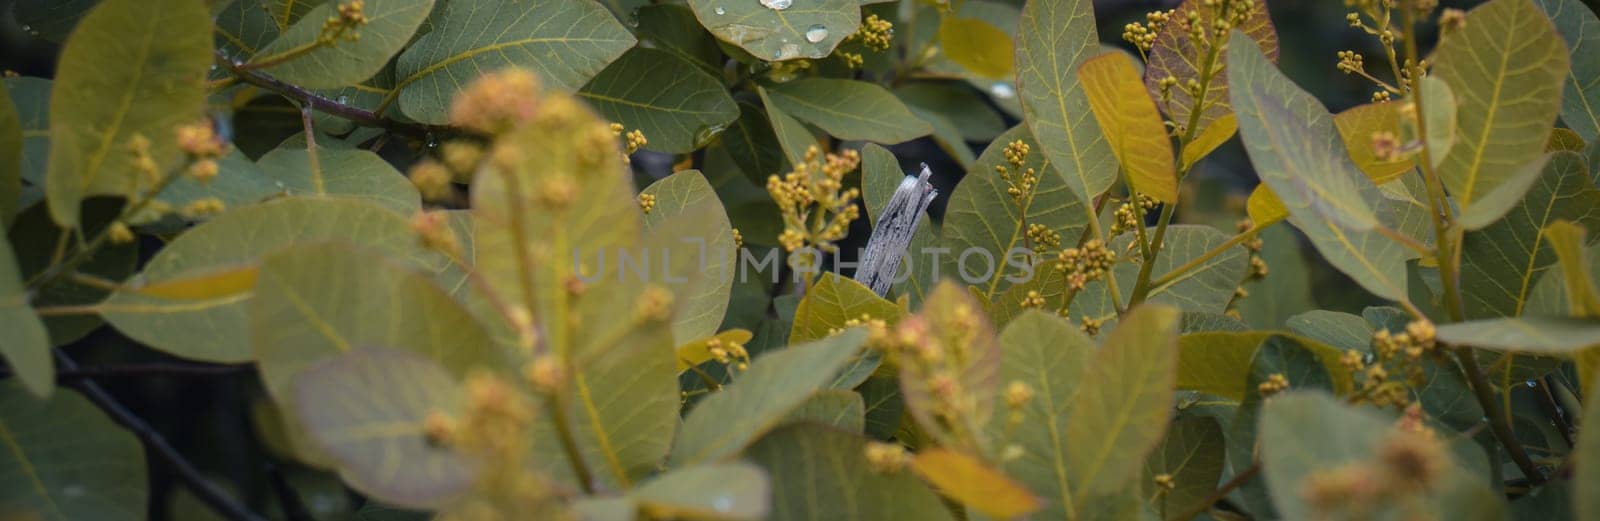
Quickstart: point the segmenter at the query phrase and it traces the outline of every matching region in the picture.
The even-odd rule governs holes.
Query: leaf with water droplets
[[[690,0],[689,4],[702,25],[719,39],[736,46],[763,60],[774,61],[821,58],[830,55],[844,38],[856,32],[860,26],[860,7],[855,0],[800,0],[798,4],[793,0]]]

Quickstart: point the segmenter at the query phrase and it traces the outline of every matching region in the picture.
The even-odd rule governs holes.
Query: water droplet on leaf
[[[762,5],[770,9],[777,10],[784,10],[792,6],[793,0],[759,0]]]
[[[340,105],[345,105],[349,104],[350,100],[348,96],[342,95],[337,99],[337,103],[342,104]]]
[[[997,82],[990,87],[990,91],[993,96],[1003,99],[1010,99],[1016,96],[1015,88],[1009,83],[1003,82]]]
[[[714,9],[715,14],[719,15],[723,15],[727,13],[726,12],[724,8],[719,6]]]
[[[822,41],[828,37],[828,30],[824,25],[818,24],[814,24],[808,28],[804,34],[807,41],[813,43],[817,43]]]

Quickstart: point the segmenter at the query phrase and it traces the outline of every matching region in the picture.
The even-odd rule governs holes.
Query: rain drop
[[[782,11],[788,8],[792,5],[793,1],[794,0],[759,0],[762,5],[770,9]]]
[[[349,96],[342,95],[337,99],[337,103],[341,105],[348,105],[350,101]]]
[[[715,14],[719,15],[723,15],[726,14],[726,10],[722,7],[719,6],[714,9]]]
[[[730,496],[722,495],[724,496],[719,496],[713,500],[713,508],[719,512],[728,512],[732,507],[733,500]]]
[[[775,60],[784,60],[798,57],[800,49],[798,44],[792,43],[783,43],[779,49],[775,54]]]
[[[22,31],[28,33],[32,33],[33,31],[30,25],[22,25],[21,28]]]
[[[822,41],[828,37],[828,30],[824,25],[818,24],[814,24],[808,28],[804,34],[807,41],[813,43],[817,43]]]
[[[991,86],[990,91],[993,96],[1003,99],[1010,99],[1016,97],[1016,92],[1014,88],[1011,84],[1004,82],[997,82]]]

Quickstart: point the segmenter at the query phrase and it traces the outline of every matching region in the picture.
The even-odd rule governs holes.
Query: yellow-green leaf
[[[767,90],[767,101],[775,105],[788,115],[815,125],[837,138],[848,140],[864,140],[890,144],[900,143],[932,133],[932,127],[914,115],[899,99],[882,87],[870,82],[840,79],[812,78],[783,83]]]
[[[1351,108],[1334,116],[1334,123],[1352,160],[1374,183],[1383,184],[1409,171],[1416,161],[1409,157],[1389,161],[1377,155],[1373,146],[1374,133],[1388,132],[1397,139],[1401,135],[1398,103],[1371,103]],[[1449,130],[1430,127],[1430,132],[1446,132]]]
[[[286,145],[269,152],[260,158],[258,164],[266,176],[276,181],[288,195],[316,196],[340,196],[369,200],[408,217],[421,208],[421,200],[416,187],[386,161],[374,152],[358,149],[340,149],[323,146],[316,149],[317,160],[314,164],[310,159],[311,151],[301,146]]]
[[[1041,501],[1025,488],[1005,474],[973,456],[941,447],[935,447],[918,452],[912,463],[911,469],[945,495],[970,508],[992,518],[1001,519],[1011,519],[1033,512],[1042,506]]]
[[[1597,291],[1593,276],[1588,269],[1590,263],[1584,248],[1586,233],[1584,228],[1569,221],[1562,220],[1547,225],[1542,232],[1551,249],[1556,253],[1566,285],[1565,289],[1568,300],[1568,308],[1573,315],[1600,319],[1600,291]]]
[[[154,283],[128,288],[130,291],[148,296],[172,300],[199,300],[218,299],[247,293],[254,289],[258,274],[257,265],[243,265],[213,270],[208,268],[198,273],[188,274]]]
[[[1434,64],[1432,73],[1450,87],[1457,104],[1458,138],[1436,170],[1461,211],[1461,220],[1468,229],[1482,228],[1511,209],[1538,173],[1527,174],[1528,165],[1539,160],[1561,103],[1562,85],[1570,65],[1565,47],[1551,22],[1528,0],[1491,0],[1468,12],[1463,30],[1443,37],[1431,60]]]
[[[731,329],[707,338],[695,340],[679,346],[675,350],[678,361],[678,371],[681,372],[714,358],[709,349],[709,343],[713,339],[725,344],[732,343],[743,345],[749,342],[754,337],[750,331],[742,329]]]
[[[647,518],[707,521],[755,521],[766,519],[771,509],[769,480],[764,470],[750,463],[735,462],[705,464],[676,469],[642,484],[627,495],[637,502]]]
[[[1077,78],[1078,66],[1099,52],[1099,47],[1092,4],[1089,0],[1029,1],[1024,7],[1018,26],[1017,85],[1026,124],[1038,141],[1038,148],[1066,181],[1068,186],[1080,201],[1090,201],[1105,191],[1115,182],[1118,168],[1115,157],[1092,114],[1088,100]]]
[[[1334,378],[1334,390],[1342,395],[1350,391],[1348,371],[1337,362],[1343,350],[1316,340],[1272,331],[1252,331],[1248,332],[1201,332],[1182,335],[1179,340],[1179,357],[1176,388],[1197,391],[1237,400],[1245,397],[1247,390],[1246,381],[1254,355],[1263,343],[1273,336],[1280,336],[1309,350]]]
[[[1483,229],[1464,233],[1460,243],[1461,297],[1466,318],[1485,318],[1522,315],[1528,308],[1535,285],[1555,265],[1557,257],[1547,243],[1548,236],[1539,232],[1556,220],[1567,220],[1589,227],[1600,226],[1600,190],[1595,189],[1583,158],[1576,153],[1564,152],[1554,155],[1542,174],[1520,203],[1502,219]]]
[[[1453,323],[1439,326],[1437,332],[1438,339],[1453,345],[1481,347],[1500,351],[1548,354],[1570,354],[1588,348],[1600,346],[1600,320],[1562,317],[1527,316],[1523,317],[1508,317]]]
[[[17,108],[5,85],[0,83],[0,226],[8,228],[18,210],[18,205],[21,193],[24,134]]]
[[[801,300],[796,310],[789,338],[790,344],[822,338],[848,327],[847,321],[873,319],[882,320],[891,325],[899,320],[904,311],[899,306],[881,297],[859,282],[826,272]]]
[[[1177,203],[1177,180],[1174,168],[1171,140],[1153,100],[1147,94],[1130,58],[1122,53],[1107,53],[1084,62],[1078,69],[1078,75],[1092,110],[1109,145],[1121,164],[1131,188],[1139,193],[1169,204]]]
[[[1110,334],[1103,347],[1095,353],[1085,373],[1067,420],[1065,434],[1066,460],[1070,468],[1074,504],[1081,504],[1092,496],[1116,492],[1129,484],[1142,468],[1144,458],[1162,437],[1171,415],[1171,394],[1176,382],[1178,359],[1177,336],[1180,314],[1176,309],[1157,305],[1145,305],[1130,311]]]
[[[1181,151],[1181,169],[1186,171],[1194,164],[1225,143],[1234,136],[1238,127],[1237,117],[1230,112],[1214,120],[1196,135]]]
[[[1590,519],[1600,516],[1600,494],[1592,493],[1600,488],[1600,429],[1580,432],[1572,457],[1575,463],[1573,486],[1577,491],[1574,495],[1574,509],[1578,519]],[[1600,400],[1591,400],[1585,402],[1582,420],[1586,425],[1600,425]]]
[[[981,19],[950,16],[942,19],[938,29],[938,37],[940,48],[949,59],[980,76],[995,79],[1005,78],[1013,72],[1015,52],[1011,36],[1004,31]]]
[[[1248,197],[1247,202],[1247,213],[1255,226],[1266,226],[1288,218],[1288,212],[1281,201],[1272,191],[1270,187],[1263,183],[1256,186]]]
[[[80,200],[93,195],[129,196],[152,185],[141,179],[129,148],[137,135],[150,142],[148,151],[160,174],[178,160],[174,131],[177,126],[201,121],[205,94],[203,79],[212,60],[209,13],[200,0],[105,0],[84,17],[63,47],[50,99],[51,136],[46,191],[52,217],[59,225],[78,226]]]

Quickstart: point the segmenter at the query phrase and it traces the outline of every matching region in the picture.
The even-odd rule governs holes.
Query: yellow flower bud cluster
[[[887,352],[895,365],[900,369],[903,381],[910,381],[925,394],[928,417],[933,423],[930,434],[964,446],[976,447],[981,433],[976,431],[975,416],[979,411],[979,399],[961,378],[967,363],[979,354],[972,351],[979,332],[979,311],[962,301],[948,310],[934,310],[903,318],[895,326],[889,340],[891,344]]]
[[[1257,389],[1258,393],[1264,397],[1269,397],[1288,389],[1290,383],[1285,374],[1279,373],[1269,374],[1267,379],[1259,383]]]
[[[203,184],[211,182],[219,173],[217,159],[227,152],[227,144],[215,132],[212,124],[208,119],[197,122],[181,125],[176,130],[176,145],[191,161],[186,171],[187,175]]]
[[[750,355],[743,344],[729,340],[713,337],[707,341],[707,349],[712,358],[718,362],[735,368],[742,371],[748,369],[748,364],[750,360]]]
[[[625,127],[619,123],[610,123],[609,128],[614,135],[623,139],[624,160],[628,160],[629,157],[640,149],[648,144],[648,140],[642,132],[642,130],[636,129],[624,132]]]
[[[865,327],[868,332],[867,346],[874,349],[886,349],[892,346],[893,342],[887,321],[874,317],[864,312],[860,317],[847,319],[842,328],[834,328],[830,331],[830,335],[838,334],[852,327]]]
[[[778,238],[779,244],[787,251],[797,251],[809,245],[830,253],[838,251],[832,243],[847,235],[850,223],[859,217],[859,207],[854,203],[861,193],[858,188],[843,188],[843,179],[846,174],[856,169],[860,162],[859,152],[848,150],[838,154],[823,154],[816,146],[809,147],[803,161],[782,177],[775,175],[768,177],[767,191],[780,209],[785,228]]]
[[[181,213],[185,216],[191,218],[197,218],[216,215],[220,214],[226,210],[226,205],[221,199],[214,197],[210,197],[192,200],[181,209]]]
[[[664,321],[670,319],[673,310],[674,296],[670,290],[658,285],[650,285],[638,297],[636,301],[636,316],[645,321]]]
[[[139,176],[137,180],[141,185],[152,186],[160,182],[161,175],[160,168],[155,161],[150,150],[152,143],[148,138],[139,133],[135,133],[129,137],[126,148],[130,155],[134,169]]]
[[[1038,290],[1029,290],[1020,304],[1021,308],[1040,308],[1045,304],[1045,300]]]
[[[1409,322],[1402,333],[1392,333],[1386,329],[1379,330],[1373,334],[1371,359],[1354,350],[1348,351],[1341,359],[1341,365],[1350,371],[1357,391],[1356,396],[1379,406],[1403,407],[1411,403],[1411,389],[1421,385],[1426,381],[1425,357],[1439,353],[1434,324],[1425,320]]]
[[[648,215],[654,208],[656,204],[656,197],[652,194],[642,193],[637,196],[638,203],[643,213]]]
[[[1145,215],[1160,203],[1156,199],[1143,194],[1139,194],[1136,198],[1123,201],[1114,212],[1110,233],[1113,237],[1129,231],[1135,230],[1143,225]]]
[[[512,68],[481,75],[455,96],[450,109],[450,120],[452,124],[463,129],[487,135],[504,133],[532,118],[541,107],[541,87],[537,76],[528,70],[517,68]]]
[[[1447,8],[1442,10],[1438,19],[1438,25],[1442,35],[1448,35],[1459,31],[1465,27],[1466,23],[1466,15],[1464,11],[1454,8]]]
[[[1068,288],[1073,291],[1081,290],[1089,282],[1104,277],[1112,267],[1117,257],[1116,253],[1107,248],[1100,239],[1090,239],[1081,247],[1063,249],[1058,255],[1056,268],[1064,272]]]
[[[1038,223],[1028,224],[1025,236],[1030,242],[1035,250],[1044,251],[1059,248],[1061,237],[1059,233],[1043,224]]]
[[[453,258],[459,258],[461,251],[456,235],[450,227],[448,214],[443,211],[434,210],[419,212],[413,215],[410,221],[410,226],[413,232],[417,234],[420,244],[428,249],[443,253]]]
[[[1175,477],[1168,473],[1162,473],[1153,477],[1153,483],[1157,489],[1157,493],[1163,495],[1170,492],[1175,489]]]
[[[860,41],[863,48],[877,52],[882,52],[890,49],[893,33],[893,24],[872,13],[864,20],[859,30],[845,37],[842,42]],[[864,63],[864,57],[861,53],[839,50],[835,54],[842,58],[849,68],[860,68]],[[788,62],[780,62],[774,65],[775,69]],[[802,68],[810,67],[807,62]],[[792,75],[792,71],[785,71]]]
[[[1084,333],[1092,337],[1098,335],[1098,334],[1106,319],[1083,316],[1080,321],[1080,329],[1084,331]]]
[[[1349,74],[1364,72],[1364,58],[1361,54],[1351,50],[1342,50],[1337,53],[1338,60],[1337,67],[1339,71]]]
[[[1007,184],[1007,193],[1019,207],[1025,207],[1031,196],[1038,180],[1036,170],[1025,166],[1030,152],[1030,147],[1025,141],[1017,140],[1006,145],[1003,150],[1007,165],[996,165],[995,170]]]
[[[325,19],[317,40],[321,45],[331,45],[342,39],[350,41],[358,41],[361,35],[353,30],[369,23],[369,19],[364,12],[364,0],[350,0],[338,6],[335,14]]]
[[[1144,23],[1134,22],[1125,25],[1122,38],[1146,53],[1151,49],[1160,32],[1171,18],[1173,10],[1148,12]]]
[[[891,474],[901,471],[911,463],[912,457],[902,444],[897,443],[870,441],[864,446],[863,455],[870,469],[875,472],[885,474]]]
[[[450,170],[445,165],[431,159],[423,159],[412,166],[408,173],[408,178],[417,189],[423,200],[434,202],[446,201],[452,198],[455,193],[451,184],[454,176]]]

